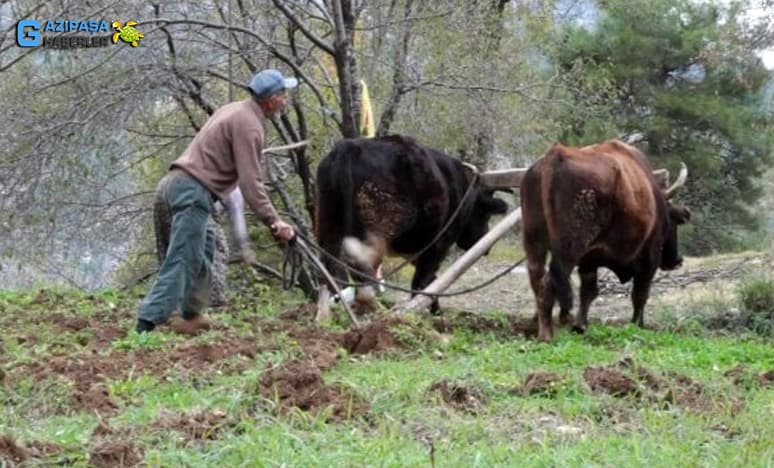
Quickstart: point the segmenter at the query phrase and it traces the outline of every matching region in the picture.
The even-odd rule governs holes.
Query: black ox
[[[317,178],[315,233],[320,245],[326,252],[366,275],[373,277],[384,256],[400,256],[411,259],[415,269],[410,288],[421,291],[435,279],[437,270],[453,244],[465,250],[471,247],[488,232],[488,223],[492,215],[507,213],[507,203],[494,197],[492,191],[483,189],[479,182],[476,169],[440,151],[420,145],[411,138],[394,135],[373,139],[346,139],[338,142],[318,167]],[[375,304],[373,286],[357,288],[354,305],[360,312],[372,310]],[[330,292],[325,284],[320,291],[317,320],[326,320],[331,316],[328,307]],[[337,280],[346,280],[347,272],[340,264],[323,254],[322,261]],[[434,300],[431,311],[438,311],[438,302]],[[440,239],[432,241],[443,230]],[[353,275],[354,280],[363,279]]]

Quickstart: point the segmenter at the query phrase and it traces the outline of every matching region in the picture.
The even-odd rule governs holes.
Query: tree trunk
[[[482,49],[481,63],[485,64],[482,75],[488,78],[486,85],[493,86],[497,83],[494,74],[496,67],[494,63],[498,55],[504,31],[503,18],[505,6],[511,0],[493,0],[485,13],[484,30],[480,32],[484,38]],[[461,152],[465,160],[481,168],[487,168],[494,150],[494,138],[491,123],[483,111],[473,120],[477,123],[472,136],[472,142],[469,147],[463,148]]]
[[[336,28],[336,41],[334,45],[334,58],[338,74],[342,117],[341,124],[341,134],[346,138],[353,138],[359,136],[360,132],[359,126],[360,116],[360,89],[357,63],[353,48],[354,40],[354,28],[356,19],[351,0],[332,0],[332,12]]]

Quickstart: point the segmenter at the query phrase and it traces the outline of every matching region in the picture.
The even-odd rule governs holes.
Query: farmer
[[[158,187],[172,220],[168,247],[156,281],[140,307],[136,327],[137,332],[147,332],[167,321],[175,310],[180,310],[183,319],[177,328],[181,333],[194,334],[211,327],[211,320],[203,313],[210,300],[210,278],[215,246],[215,235],[211,219],[215,202],[226,198],[238,185],[245,200],[261,222],[268,226],[277,241],[285,243],[295,236],[294,227],[280,219],[260,179],[259,160],[265,141],[265,119],[283,110],[287,105],[287,89],[297,86],[297,79],[285,78],[278,70],[268,69],[255,74],[247,87],[252,97],[220,107],[207,121],[186,150],[171,166],[170,170],[159,183]]]
[[[230,256],[230,251],[225,231],[223,227],[226,214],[230,219],[233,233],[243,261],[247,264],[253,264],[257,261],[255,254],[249,243],[244,208],[244,199],[238,186],[223,200],[215,203],[211,223],[214,230],[215,242],[211,275],[211,291],[210,306],[215,307],[226,305],[226,281],[227,267]],[[170,210],[165,200],[165,190],[156,190],[153,212],[154,226],[159,266],[163,265],[169,245],[172,217]]]

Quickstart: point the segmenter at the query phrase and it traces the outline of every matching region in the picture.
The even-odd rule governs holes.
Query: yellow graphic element
[[[361,87],[361,107],[360,114],[361,118],[360,127],[360,134],[371,139],[375,136],[375,127],[371,102],[367,86],[365,82],[361,79],[360,83]]]
[[[141,33],[139,33],[133,26],[139,23],[135,21],[128,21],[124,26],[121,22],[115,21],[112,24],[113,29],[117,31],[112,36],[113,43],[117,43],[119,38],[123,41],[130,44],[133,47],[137,47],[139,40],[145,36]]]

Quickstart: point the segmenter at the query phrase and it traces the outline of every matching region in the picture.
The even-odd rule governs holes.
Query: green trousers
[[[211,219],[213,208],[213,201],[209,191],[195,179],[178,171],[171,171],[159,182],[154,210],[167,210],[171,221],[166,251],[156,280],[140,307],[138,318],[156,324],[161,324],[168,320],[173,311],[180,310],[184,318],[190,318],[203,312],[209,304],[212,262],[214,253],[215,235]]]

